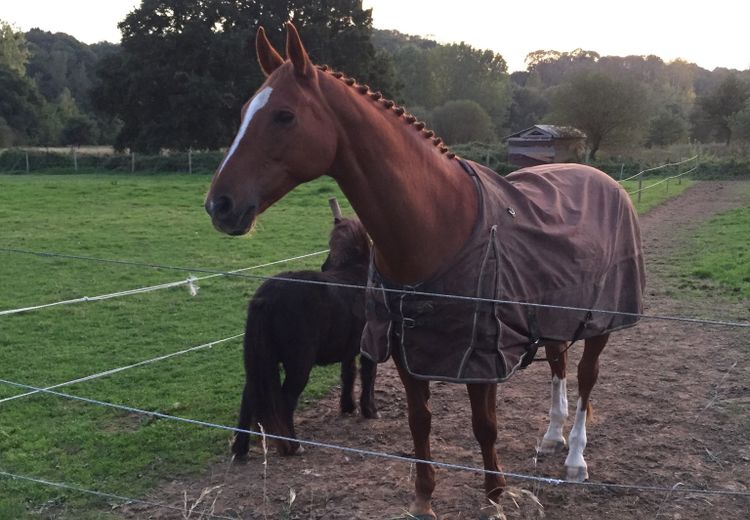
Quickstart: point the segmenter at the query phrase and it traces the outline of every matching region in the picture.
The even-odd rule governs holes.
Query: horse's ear
[[[267,37],[264,29],[262,26],[258,28],[255,45],[257,57],[262,70],[267,77],[269,75],[283,64],[284,60],[273,47]]]
[[[313,71],[313,66],[303,45],[299,34],[296,28],[290,21],[285,24],[287,29],[286,50],[287,58],[293,63],[296,73],[301,76],[306,77],[310,76]]]

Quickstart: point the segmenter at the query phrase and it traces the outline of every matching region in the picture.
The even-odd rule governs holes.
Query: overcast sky
[[[750,18],[750,3],[746,0],[716,0],[699,2],[687,0],[634,0],[615,2],[603,0],[536,0],[532,2],[489,0],[364,0],[365,7],[373,7],[374,27],[431,37],[443,43],[464,41],[478,48],[489,48],[503,55],[512,71],[525,69],[524,58],[529,52],[540,49],[568,51],[581,47],[605,55],[655,54],[667,61],[682,57],[707,69],[724,67],[744,70],[750,68],[750,39],[747,35]],[[139,4],[140,0],[0,0],[0,18],[25,31],[33,27],[54,32],[66,32],[87,44],[104,40],[118,42],[120,37],[116,24]]]

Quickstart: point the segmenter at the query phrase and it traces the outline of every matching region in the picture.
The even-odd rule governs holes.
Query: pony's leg
[[[250,394],[251,390],[250,385],[246,382],[243,392],[241,403],[239,420],[238,425],[238,429],[247,430],[255,430],[254,419],[254,414],[252,408],[252,400]],[[249,434],[242,432],[236,432],[232,447],[232,453],[237,457],[242,458],[246,456],[249,450],[250,439]]]
[[[429,403],[430,391],[428,382],[413,378],[400,363],[398,353],[394,353],[393,357],[406,392],[409,425],[414,445],[415,458],[423,460],[431,460],[430,446],[431,414]],[[414,516],[436,517],[431,507],[431,497],[435,487],[435,469],[431,464],[416,463],[416,471],[415,488],[416,492],[414,502],[411,507],[409,513]]]
[[[362,416],[373,419],[378,418],[374,395],[374,386],[377,370],[377,363],[363,356],[360,356],[360,372],[361,386],[360,407]]]
[[[467,384],[471,406],[473,431],[481,449],[485,470],[499,472],[499,463],[495,445],[497,436],[496,401],[497,384]],[[496,473],[485,473],[485,488],[488,498],[496,502],[506,485],[505,477]]]
[[[311,365],[306,365],[301,361],[294,363],[284,363],[285,377],[282,387],[283,408],[282,413],[283,430],[286,432],[281,435],[296,439],[296,435],[293,416],[297,406],[299,397],[304,389],[308,382],[311,369]],[[276,441],[282,455],[293,455],[297,453],[302,453],[303,450],[299,443],[292,441]]]
[[[549,414],[549,425],[539,447],[539,452],[543,454],[549,454],[558,452],[565,448],[566,442],[563,434],[563,430],[568,414],[567,384],[566,375],[567,354],[566,350],[567,344],[563,342],[545,344],[546,356],[552,373],[551,392],[551,404]]]
[[[583,454],[587,442],[586,423],[591,413],[591,409],[589,400],[591,391],[597,380],[599,369],[599,363],[598,359],[607,342],[609,334],[586,339],[583,354],[578,366],[579,399],[577,404],[574,424],[569,436],[569,452],[565,462],[567,473],[567,479],[575,481],[584,481],[588,479],[587,465],[584,459]]]
[[[356,408],[353,396],[353,391],[356,374],[356,357],[351,357],[350,359],[346,359],[341,362],[341,380],[342,386],[340,400],[340,412],[343,414],[349,414],[355,412]]]

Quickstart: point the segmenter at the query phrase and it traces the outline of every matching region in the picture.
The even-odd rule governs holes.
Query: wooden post
[[[78,171],[77,150],[76,148],[75,148],[73,148],[73,155],[74,169],[77,173]]]
[[[192,166],[192,148],[189,148],[188,153],[188,170],[189,174],[192,174],[193,173]]]
[[[621,166],[619,178],[620,182],[621,181],[623,177],[624,163],[622,163]]]
[[[25,158],[26,172],[27,174],[30,173],[30,169],[29,156],[28,151],[25,151]]]
[[[669,194],[668,193],[669,183],[669,179],[667,179],[665,185],[666,183],[665,193]]]
[[[639,203],[641,202],[642,190],[642,182],[643,184],[642,176],[639,176],[638,187],[638,193],[637,202]]]
[[[135,167],[135,152],[131,152],[131,173],[134,173]]]
[[[333,197],[329,199],[329,205],[331,209],[334,219],[335,220],[339,220],[343,218],[340,206],[335,197]]]

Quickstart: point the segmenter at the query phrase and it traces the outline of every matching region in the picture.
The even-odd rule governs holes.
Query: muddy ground
[[[648,518],[698,519],[749,519],[750,498],[680,492],[685,488],[748,492],[750,485],[750,335],[746,330],[645,319],[639,326],[613,335],[601,359],[601,375],[593,394],[594,420],[589,424],[586,454],[591,482],[675,488],[673,492],[636,491],[605,487],[557,486],[509,478],[512,496],[505,496],[501,504],[507,518],[539,518],[541,510],[523,490],[534,492],[547,519],[615,519]],[[200,518],[202,511],[235,518],[361,519],[390,519],[404,516],[413,494],[413,464],[345,453],[321,448],[307,448],[303,455],[284,459],[270,451],[264,475],[263,453],[256,447],[247,463],[230,463],[229,455],[196,480],[174,480],[153,491],[151,499],[181,508],[190,507],[205,493],[191,514],[130,504],[119,509],[126,518]],[[748,184],[725,182],[702,182],[642,217],[648,276],[646,313],[711,317],[726,320],[750,319],[749,302],[730,303],[710,290],[698,299],[677,288],[669,266],[695,227],[714,214],[748,203]],[[297,433],[302,438],[396,454],[409,454],[413,450],[406,420],[404,393],[391,361],[380,367],[377,384],[378,421],[339,415],[337,392],[297,413]],[[499,438],[497,444],[504,470],[530,475],[562,478],[564,453],[537,460],[534,451],[546,428],[549,402],[549,373],[545,363],[536,363],[498,389]],[[436,460],[479,467],[482,461],[470,427],[470,409],[464,386],[433,382],[433,456]],[[476,519],[493,512],[483,494],[480,474],[439,468],[433,506],[441,520]],[[575,367],[582,349],[571,350],[569,397],[572,417],[576,398]],[[297,495],[290,507],[290,489]]]

